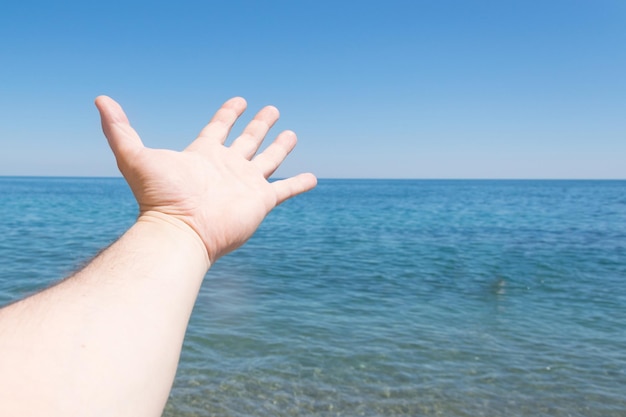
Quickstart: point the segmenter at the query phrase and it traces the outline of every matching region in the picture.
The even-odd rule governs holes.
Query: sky
[[[93,99],[102,93],[111,96],[122,105],[146,146],[183,150],[224,101],[236,95],[247,98],[248,110],[232,132],[240,132],[257,110],[270,103],[280,108],[281,118],[270,135],[289,128],[298,134],[299,144],[276,175],[282,177],[309,171],[321,178],[550,178],[626,179],[626,3],[622,0],[556,0],[270,1],[63,1],[8,0],[0,7],[0,175],[119,176],[115,162],[102,134]]]

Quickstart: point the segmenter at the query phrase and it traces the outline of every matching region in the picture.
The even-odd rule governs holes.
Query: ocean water
[[[180,366],[164,416],[586,416],[626,416],[626,181],[499,181],[321,180],[318,188],[275,209],[245,247],[223,258],[210,270],[198,298],[185,341]],[[72,272],[125,230],[137,215],[133,199],[122,179],[40,178],[0,178],[0,305],[31,292]]]

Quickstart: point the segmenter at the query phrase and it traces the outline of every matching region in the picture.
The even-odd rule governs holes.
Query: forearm
[[[89,415],[140,416],[160,415],[173,381],[185,331],[198,291],[209,264],[203,243],[188,226],[157,213],[143,217],[115,243],[99,255],[85,268],[56,286],[0,311],[0,415],[85,416]]]

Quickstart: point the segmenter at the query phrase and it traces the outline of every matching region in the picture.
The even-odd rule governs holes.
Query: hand
[[[303,174],[271,183],[266,180],[279,166],[296,144],[296,135],[290,131],[282,132],[268,148],[255,156],[266,134],[279,117],[278,110],[271,106],[263,108],[246,127],[241,135],[227,148],[224,143],[234,123],[247,107],[243,98],[233,98],[224,103],[195,140],[182,152],[147,148],[131,126],[120,105],[107,96],[101,96],[96,99],[96,106],[100,112],[103,130],[117,161],[118,166],[133,192],[140,208],[140,216],[164,216],[181,221],[196,233],[205,245],[210,262],[235,249],[249,239],[267,214],[277,205],[290,198],[316,187],[316,178],[311,174]]]

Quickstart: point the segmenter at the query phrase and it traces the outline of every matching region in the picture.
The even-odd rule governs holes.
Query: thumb
[[[130,125],[128,118],[119,104],[109,97],[105,96],[100,96],[95,99],[95,104],[100,114],[102,127],[104,133],[119,165],[125,164],[130,161],[135,153],[143,148],[143,144],[138,134]]]

